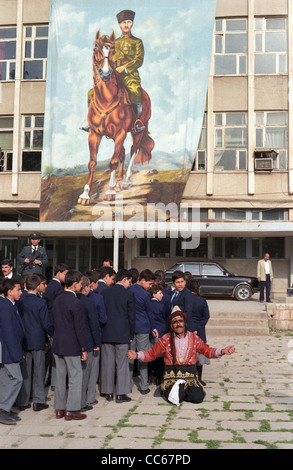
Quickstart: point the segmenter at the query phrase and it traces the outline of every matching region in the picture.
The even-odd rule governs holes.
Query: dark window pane
[[[46,40],[35,40],[34,48],[35,46],[34,53],[34,58],[46,58],[47,56],[47,51],[48,41]]]
[[[16,41],[11,41],[7,42],[0,42],[0,58],[1,60],[8,59],[15,59],[16,55]]]
[[[30,147],[30,132],[28,131],[26,132],[24,132],[24,138],[25,136],[24,143],[24,147],[25,149],[29,149]]]
[[[41,152],[23,152],[22,155],[22,171],[41,171]]]
[[[43,128],[44,124],[44,117],[42,116],[36,116],[35,119],[35,127],[38,128]]]
[[[48,37],[48,26],[39,26],[41,27],[36,27],[36,37]]]
[[[12,155],[14,154],[10,153],[7,153],[6,167],[7,171],[12,171]]]
[[[3,39],[16,38],[16,28],[0,28],[0,39]]]
[[[29,41],[28,40],[25,44],[25,58],[31,58],[31,42]]]
[[[6,80],[6,62],[0,62],[0,80]]]
[[[15,63],[10,63],[9,78],[10,80],[14,80],[15,78]]]
[[[33,133],[33,148],[36,149],[42,149],[43,145],[43,131],[41,130],[34,130]]]
[[[26,37],[31,37],[32,35],[32,27],[26,27]]]
[[[24,64],[24,68],[23,79],[42,79],[43,77],[43,62],[41,61],[36,60],[34,61],[25,61]]]

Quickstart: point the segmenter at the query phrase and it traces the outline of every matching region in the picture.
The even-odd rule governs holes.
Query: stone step
[[[210,311],[210,318],[207,324],[206,329],[207,335],[233,336],[265,336],[269,335],[269,325],[267,311],[240,312],[242,311]]]
[[[223,326],[220,324],[216,326],[212,326],[207,324],[206,329],[207,339],[210,336],[232,336],[230,337],[239,336],[269,336],[269,329],[268,325],[258,326]]]
[[[222,326],[220,327],[229,326],[249,327],[252,326],[263,326],[268,324],[268,322],[267,318],[263,319],[257,319],[247,318],[245,319],[229,317],[224,317],[226,318],[221,318],[219,322],[219,318],[210,318],[208,324],[210,326]]]
[[[210,311],[210,319],[223,319],[227,318],[240,319],[247,319],[253,321],[257,319],[262,319],[266,320],[267,318],[267,314],[265,311],[255,312],[236,312],[232,311],[232,312],[228,311],[224,312],[225,311]]]

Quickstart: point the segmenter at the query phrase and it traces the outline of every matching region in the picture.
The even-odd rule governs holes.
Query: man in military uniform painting
[[[115,53],[113,59],[116,65],[116,70],[120,75],[124,85],[129,92],[131,102],[134,108],[137,118],[135,125],[135,133],[143,131],[145,127],[139,119],[141,115],[142,111],[141,84],[141,80],[139,74],[138,69],[143,64],[144,56],[144,48],[142,40],[135,37],[131,34],[135,12],[128,10],[124,10],[116,15],[122,34],[115,42]]]

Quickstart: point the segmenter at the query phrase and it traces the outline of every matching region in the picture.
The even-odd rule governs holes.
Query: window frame
[[[23,48],[22,71],[22,80],[46,80],[47,66],[48,42],[49,28],[49,24],[39,24],[35,25],[25,25],[23,29]],[[26,63],[28,64],[31,62],[41,62],[41,77],[25,77],[26,69]],[[36,41],[42,41],[47,40],[47,49],[45,57],[35,57],[37,47],[36,46]],[[47,28],[47,35],[37,35],[37,28]],[[30,46],[30,57],[26,57],[26,51],[29,44]],[[31,28],[31,35],[28,35],[28,29]]]
[[[14,58],[6,59],[1,59],[0,61],[0,65],[5,62],[6,66],[6,69],[5,78],[3,79],[0,78],[0,83],[9,81],[11,82],[15,80],[16,57],[17,36],[16,26],[2,26],[1,25],[0,30],[4,29],[8,30],[9,29],[15,29],[15,37],[1,38],[0,39],[0,43],[4,43],[13,42],[15,43],[15,56]],[[11,71],[11,65],[14,64],[14,77],[10,79]]]
[[[214,40],[214,76],[243,76],[247,75],[248,59],[248,18],[236,17],[238,18],[226,18],[216,19],[215,25]],[[246,35],[246,44],[244,48],[247,52],[226,52],[227,40],[229,35],[241,35],[239,34]],[[216,59],[219,57],[226,57],[226,58],[235,56],[235,73],[217,73],[216,68]],[[227,25],[231,22],[237,23],[235,21],[241,22],[245,22],[245,29],[237,29],[231,30],[227,29]],[[241,71],[241,60],[245,59],[245,71]],[[219,42],[222,44],[220,44],[221,51],[218,50]]]
[[[261,75],[275,75],[288,74],[288,21],[285,16],[281,16],[269,17],[264,16],[262,17],[255,17],[254,22],[254,75],[258,76]],[[274,50],[270,51],[266,50],[267,46],[266,35],[270,33],[274,34],[280,33],[284,33],[286,44],[286,51],[276,51]],[[257,64],[256,60],[257,56],[264,56],[268,55],[274,55],[276,59],[275,66],[275,72],[266,70],[256,71]],[[268,21],[277,20],[280,19],[284,20],[284,28],[270,29],[268,27]],[[284,64],[286,64],[286,70],[280,70],[281,60],[282,57],[285,58]],[[261,38],[261,50],[257,50],[257,38]],[[262,24],[259,29],[256,24],[261,22]]]
[[[247,158],[248,136],[248,113],[246,112],[236,111],[238,112],[214,112],[214,159],[215,157],[214,170],[216,172],[247,172]],[[239,129],[245,132],[243,135],[246,141],[244,146],[227,146],[228,138],[227,139],[228,130],[233,129]],[[226,152],[235,152],[235,168],[231,169],[223,168],[219,165],[216,164],[217,153],[219,153],[222,152],[222,156]],[[227,124],[227,116],[230,115],[238,115],[236,114],[245,116],[245,124]],[[245,168],[241,168],[241,152],[245,153]],[[221,133],[221,144],[217,145],[218,140],[217,135],[219,136]],[[221,116],[221,120],[217,123],[218,116]]]

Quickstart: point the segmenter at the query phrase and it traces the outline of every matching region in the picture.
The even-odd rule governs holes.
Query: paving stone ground
[[[293,449],[293,365],[289,362],[290,342],[293,333],[275,332],[267,336],[245,337],[241,336],[232,338],[211,336],[208,340],[209,345],[219,347],[235,343],[236,349],[235,355],[214,360],[203,369],[203,378],[206,382],[206,397],[203,403],[197,405],[184,402],[178,407],[153,396],[155,385],[151,385],[151,393],[143,397],[134,384],[131,402],[119,404],[108,402],[97,393],[98,404],[92,410],[87,412],[87,419],[79,421],[56,420],[53,407],[54,393],[49,390],[49,409],[36,413],[31,408],[20,413],[21,420],[14,426],[0,425],[0,449],[121,449],[177,450],[181,452],[196,449]]]

